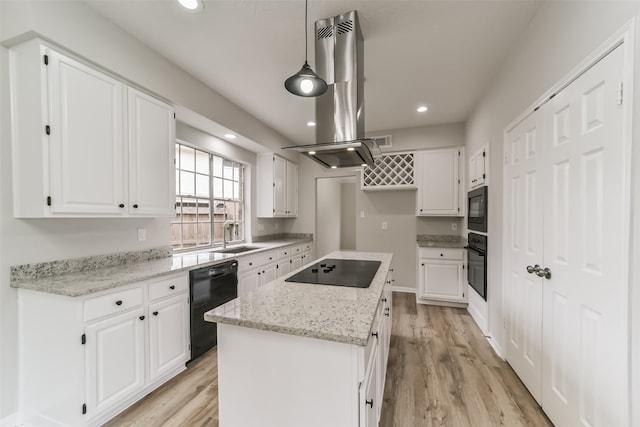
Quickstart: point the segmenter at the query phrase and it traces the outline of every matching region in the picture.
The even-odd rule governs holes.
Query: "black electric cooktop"
[[[287,282],[296,282],[337,286],[365,288],[369,287],[381,263],[380,261],[353,260],[345,259],[325,259],[308,267],[285,280]]]

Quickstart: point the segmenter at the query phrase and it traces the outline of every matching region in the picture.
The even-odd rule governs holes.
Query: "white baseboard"
[[[503,360],[505,360],[505,358],[503,354],[502,353],[502,349],[498,342],[494,340],[495,339],[491,336],[487,336],[487,339],[490,344],[496,353],[498,357],[499,357]]]
[[[410,293],[415,294],[416,292],[416,288],[414,287],[392,286],[392,291],[395,292]]]
[[[0,420],[0,427],[25,427],[25,424],[23,424],[20,418],[18,413],[14,413],[10,415],[1,419]]]

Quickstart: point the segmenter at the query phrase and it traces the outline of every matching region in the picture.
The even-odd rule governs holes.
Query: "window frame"
[[[175,140],[175,164],[174,169],[176,189],[175,193],[176,201],[175,209],[176,215],[170,220],[170,244],[175,253],[193,251],[217,249],[223,246],[222,240],[216,241],[216,228],[227,221],[215,219],[221,214],[215,212],[217,204],[224,203],[224,219],[229,215],[226,211],[229,205],[234,206],[235,210],[231,215],[235,228],[230,227],[227,233],[242,231],[241,238],[227,240],[227,244],[238,244],[246,242],[247,223],[246,200],[246,187],[247,165],[243,162],[223,156],[215,152],[207,150],[182,140]],[[197,170],[197,151],[208,155],[208,197],[197,194],[197,176],[205,174]],[[182,164],[180,150],[181,146],[194,150],[194,161],[193,170],[184,169]],[[193,194],[181,194],[182,171],[193,174]],[[192,246],[185,247],[184,234],[185,224],[194,224],[194,241]],[[199,229],[200,224],[208,224],[209,229],[208,244],[198,245]],[[184,221],[184,208],[190,203],[195,203],[195,221]],[[200,214],[197,208],[202,204],[208,203],[208,220],[203,221],[199,220]],[[215,197],[214,190],[214,179],[221,180],[223,197]],[[222,171],[218,174],[214,169],[214,157],[221,158]],[[231,197],[226,197],[224,181],[231,181]],[[232,175],[230,179],[225,177],[224,169],[227,163],[231,164]],[[179,225],[179,238],[174,240],[174,226]],[[239,171],[236,181],[233,171],[236,167]],[[238,186],[237,190],[238,198],[234,198],[235,186]]]

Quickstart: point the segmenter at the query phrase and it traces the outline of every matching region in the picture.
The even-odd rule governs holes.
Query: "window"
[[[208,247],[222,245],[223,237],[229,242],[244,241],[245,215],[243,199],[244,195],[244,166],[237,162],[180,144],[176,144],[176,216],[171,223],[171,243],[174,249],[186,249]]]

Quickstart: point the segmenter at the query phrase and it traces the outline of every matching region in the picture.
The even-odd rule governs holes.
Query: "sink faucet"
[[[231,220],[225,220],[223,224],[223,249],[227,248],[226,247],[227,240],[226,239],[226,231],[228,227],[229,229],[229,225],[235,225],[235,221]]]

